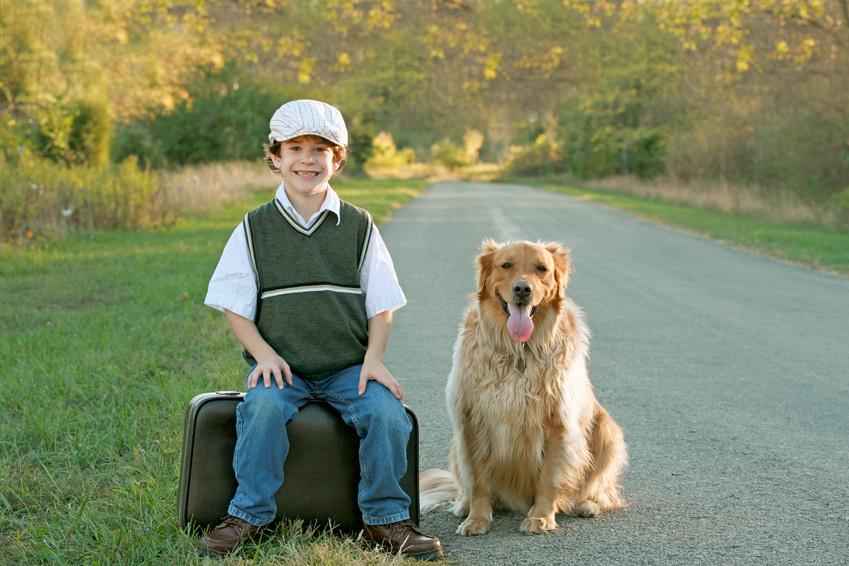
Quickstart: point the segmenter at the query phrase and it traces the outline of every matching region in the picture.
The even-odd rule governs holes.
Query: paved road
[[[573,249],[574,272],[568,291],[585,310],[593,333],[591,373],[598,397],[623,427],[632,457],[623,486],[631,507],[593,519],[558,518],[560,528],[550,535],[526,536],[517,531],[521,516],[497,512],[490,535],[466,538],[454,534],[458,520],[445,511],[424,516],[423,528],[442,537],[449,557],[466,564],[849,564],[849,281],[792,266],[648,223],[600,205],[519,186],[439,183],[399,212],[382,228],[410,303],[397,316],[387,363],[406,387],[407,401],[419,416],[421,467],[446,467],[450,433],[443,393],[460,316],[474,285],[473,260],[481,238],[558,240]]]

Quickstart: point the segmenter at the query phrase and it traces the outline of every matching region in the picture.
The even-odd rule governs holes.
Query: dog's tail
[[[459,488],[452,474],[445,470],[432,468],[422,472],[419,483],[420,491],[420,509],[422,513],[426,513],[448,507],[459,495]]]

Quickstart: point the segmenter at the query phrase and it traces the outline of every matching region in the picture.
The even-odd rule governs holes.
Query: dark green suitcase
[[[284,467],[285,483],[276,495],[278,518],[300,519],[323,526],[331,524],[342,531],[353,532],[362,528],[362,519],[357,503],[359,475],[359,439],[353,428],[347,426],[331,406],[323,401],[309,401],[287,426],[290,448]],[[225,391],[198,395],[192,399],[186,412],[179,496],[179,527],[201,528],[217,524],[225,514],[237,486],[232,464],[236,435],[236,407],[243,399],[243,393]],[[407,449],[407,471],[400,484],[411,499],[410,512],[412,521],[419,522],[418,462],[418,424],[414,413],[406,406],[407,413],[413,426]]]

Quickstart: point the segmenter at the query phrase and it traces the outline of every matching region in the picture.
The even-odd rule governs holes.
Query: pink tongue
[[[534,329],[534,325],[530,315],[531,305],[517,305],[512,303],[508,303],[509,316],[507,325],[509,334],[514,341],[525,342],[529,340]]]

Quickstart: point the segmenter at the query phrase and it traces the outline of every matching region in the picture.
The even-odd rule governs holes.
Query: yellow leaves
[[[351,67],[351,62],[352,64],[351,58],[348,53],[342,51],[337,57],[337,68],[340,70],[345,70]]]
[[[306,84],[310,82],[316,66],[316,58],[307,57],[300,60],[298,67],[298,71],[297,75],[299,83]]]
[[[173,110],[176,105],[173,96],[169,93],[164,93],[161,97],[160,104],[162,108],[169,112]]]
[[[493,53],[487,57],[484,64],[483,73],[484,78],[488,80],[494,80],[497,76],[502,57],[500,53]]]
[[[301,55],[303,47],[303,40],[298,36],[282,36],[277,43],[277,49],[276,53],[279,58],[298,57]]]
[[[753,54],[753,46],[749,45],[745,45],[737,52],[737,60],[735,65],[738,72],[743,73],[749,70]]]
[[[223,68],[225,62],[223,57],[221,53],[215,51],[210,57],[210,62],[214,69],[218,70]]]
[[[811,59],[815,51],[817,44],[816,40],[809,37],[804,39],[798,51],[797,56],[793,59],[798,63],[803,63]]]

